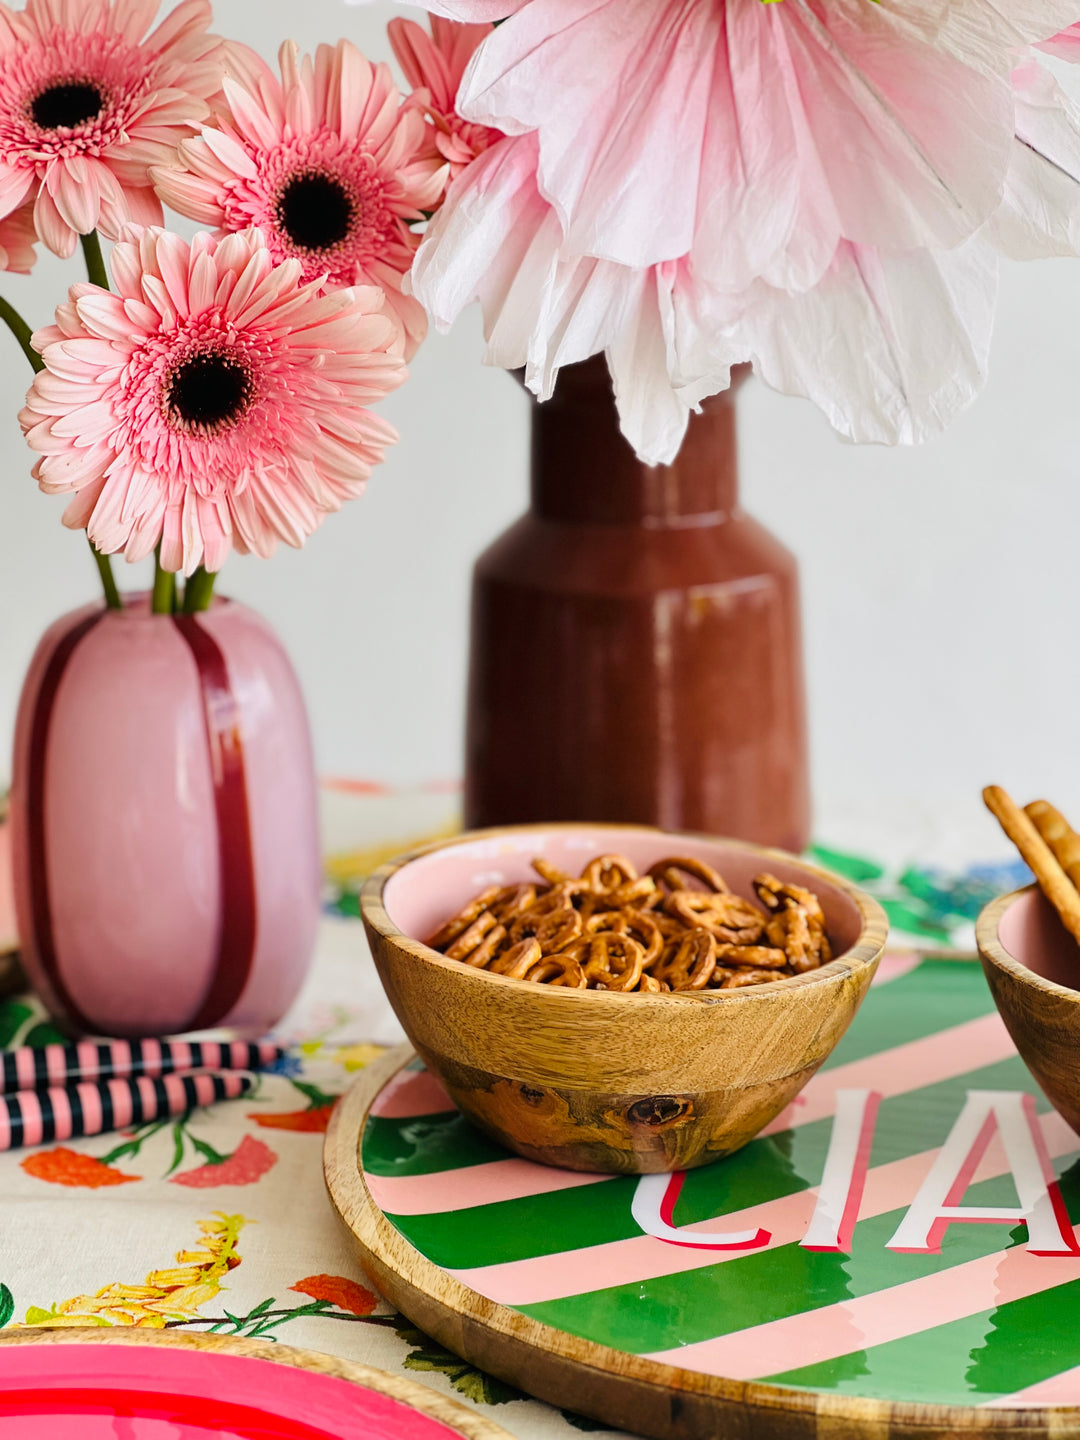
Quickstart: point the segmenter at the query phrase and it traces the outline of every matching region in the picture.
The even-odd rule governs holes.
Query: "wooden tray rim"
[[[505,1429],[482,1415],[418,1382],[402,1378],[380,1369],[330,1354],[255,1338],[136,1327],[71,1326],[39,1327],[0,1332],[0,1348],[40,1345],[102,1345],[189,1350],[220,1353],[265,1361],[342,1380],[406,1405],[471,1440],[515,1440]]]
[[[387,1220],[372,1197],[359,1164],[358,1149],[371,1106],[390,1080],[416,1058],[410,1045],[395,1048],[368,1067],[339,1102],[332,1115],[324,1143],[324,1174],[332,1205],[375,1273],[372,1278],[402,1312],[469,1363],[479,1363],[467,1340],[470,1322],[492,1336],[496,1364],[485,1354],[483,1368],[526,1391],[513,1361],[521,1345],[555,1359],[563,1381],[575,1385],[571,1398],[562,1392],[535,1396],[610,1423],[589,1404],[589,1381],[618,1379],[644,1392],[657,1391],[716,1402],[715,1418],[731,1419],[733,1409],[747,1419],[772,1422],[767,1433],[806,1437],[808,1420],[835,1435],[848,1430],[877,1437],[908,1431],[943,1433],[955,1431],[999,1436],[1008,1431],[1030,1437],[1080,1434],[1080,1405],[995,1407],[963,1406],[845,1396],[706,1375],[644,1358],[563,1332],[475,1292],[423,1255]],[[651,1433],[684,1438],[691,1433],[674,1415],[671,1426]]]

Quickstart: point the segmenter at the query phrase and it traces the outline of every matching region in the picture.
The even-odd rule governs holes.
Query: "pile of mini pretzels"
[[[660,860],[643,875],[622,855],[603,855],[589,862],[580,877],[571,877],[542,858],[532,861],[539,881],[485,889],[427,940],[430,947],[465,965],[518,980],[582,989],[651,993],[732,989],[772,982],[821,967],[833,957],[817,895],[765,873],[751,882],[761,907],[733,893],[719,874],[706,863],[686,856]]]

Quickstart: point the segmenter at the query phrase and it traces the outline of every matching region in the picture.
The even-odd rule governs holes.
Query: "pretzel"
[[[497,926],[496,918],[486,909],[453,943],[445,952],[449,959],[464,960],[475,951],[489,931]]]
[[[741,969],[735,971],[723,982],[722,989],[734,989],[766,983],[778,981],[785,978],[780,971],[768,969]]]
[[[608,853],[591,860],[577,880],[541,856],[532,863],[539,880],[488,888],[443,925],[429,943],[453,960],[491,973],[539,984],[647,994],[744,988],[815,969],[832,957],[823,912],[814,893],[765,873],[754,878],[753,888],[764,909],[730,891],[721,876],[710,866],[691,857],[674,856],[658,861],[640,877],[630,858]],[[1068,827],[1045,803],[1032,807],[1061,839]],[[1079,868],[1080,836],[1072,836]]]
[[[550,885],[557,885],[571,881],[573,877],[542,857],[533,858],[532,865],[533,869],[540,875],[542,879]]]
[[[746,946],[718,944],[716,950],[718,967],[750,967],[760,969],[782,969],[789,963],[787,955],[783,949],[758,946]]]
[[[523,884],[504,887],[499,891],[488,907],[500,923],[504,924],[528,910],[536,902],[537,896],[536,886],[532,884]]]
[[[732,894],[681,890],[672,893],[664,902],[664,911],[690,928],[706,928],[720,943],[741,944],[752,944],[760,938],[764,927],[764,918],[754,905]]]
[[[1080,836],[1071,827],[1061,813],[1047,802],[1039,800],[1026,806],[1025,811],[1076,888],[1080,889]]]
[[[983,799],[1034,874],[1045,895],[1057,911],[1064,925],[1076,939],[1080,942],[1080,895],[1029,816],[1022,811],[1002,787],[992,786],[983,790]]]
[[[544,956],[532,966],[522,978],[530,982],[581,989],[587,988],[588,982],[585,974],[577,960],[566,954]]]
[[[670,986],[673,991],[698,990],[706,987],[715,969],[716,961],[716,941],[706,929],[695,929],[678,939],[669,941],[660,959],[652,968],[651,972],[655,979]]]
[[[666,884],[669,890],[674,891],[688,888],[682,880],[680,873],[690,875],[699,880],[713,893],[728,893],[729,888],[718,872],[706,863],[691,857],[675,857],[659,861],[648,871],[648,875],[658,882]]]
[[[450,951],[446,952],[449,958],[464,958],[465,963],[475,968],[486,968],[491,960],[498,952],[507,936],[506,926],[498,923],[484,938],[480,945],[469,954],[464,957],[453,956]]]
[[[488,968],[494,973],[501,974],[509,978],[523,979],[528,972],[543,957],[539,942],[532,936],[513,946],[502,955],[494,960]]]
[[[638,871],[631,861],[623,856],[615,854],[599,856],[583,869],[581,878],[591,890],[603,893],[616,890],[621,886],[638,879]]]
[[[485,890],[440,928],[427,942],[430,947],[437,950],[443,949],[461,934],[484,912],[499,893],[499,887],[493,886]]]
[[[581,965],[590,988],[601,988],[614,991],[627,992],[636,988],[642,976],[644,965],[644,949],[628,935],[615,932],[600,932],[579,941],[568,951]]]

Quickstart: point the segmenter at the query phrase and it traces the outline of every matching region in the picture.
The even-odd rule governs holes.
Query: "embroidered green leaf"
[[[69,1042],[67,1037],[46,1020],[35,1025],[23,1039],[22,1044],[37,1048],[52,1044],[65,1044]]]
[[[13,1000],[0,1003],[0,1048],[10,1047],[21,1029],[34,1013],[33,1008],[20,1001]]]
[[[188,1135],[193,1146],[205,1159],[209,1165],[223,1165],[229,1157],[220,1153],[206,1142],[194,1136]]]
[[[7,1285],[0,1283],[0,1329],[4,1328],[10,1321],[14,1312],[14,1301],[12,1293]]]
[[[331,1093],[323,1091],[316,1085],[289,1077],[291,1085],[309,1100],[311,1109],[333,1106],[340,1097],[338,1093]]]
[[[859,883],[882,878],[885,872],[882,866],[871,860],[828,847],[816,844],[810,847],[809,854],[812,858],[846,878]]]
[[[414,1347],[403,1363],[405,1369],[443,1374],[455,1390],[477,1404],[499,1405],[525,1398],[522,1392],[483,1372],[440,1347],[420,1330],[407,1325],[401,1328],[395,1327],[395,1334]]]

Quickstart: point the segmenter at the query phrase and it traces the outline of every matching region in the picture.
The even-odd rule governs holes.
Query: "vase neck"
[[[681,450],[671,465],[651,467],[640,462],[621,433],[612,388],[604,359],[600,357],[562,370],[553,399],[532,408],[532,509],[542,519],[617,524],[678,525],[720,518],[734,510],[738,497],[736,414],[732,390],[706,400],[702,414],[692,415]]]

